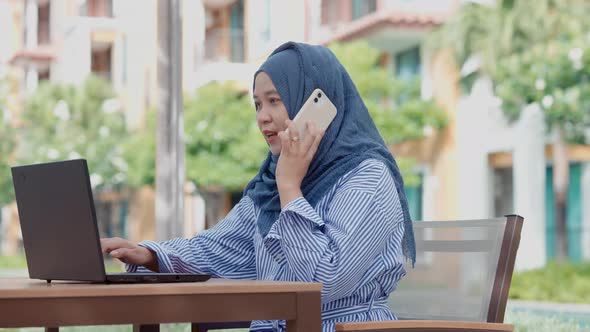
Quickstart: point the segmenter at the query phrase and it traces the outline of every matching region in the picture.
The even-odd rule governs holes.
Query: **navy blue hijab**
[[[327,130],[310,165],[301,187],[302,192],[307,201],[314,207],[342,176],[369,158],[381,160],[389,169],[394,179],[403,211],[405,231],[402,246],[405,257],[415,263],[415,244],[412,224],[402,178],[395,160],[380,135],[366,107],[349,75],[332,52],[326,47],[289,42],[278,47],[262,65],[255,75],[263,71],[270,77],[286,108],[290,119],[293,119],[314,89],[321,88],[337,108],[337,115]],[[274,156],[269,152],[258,173],[245,188],[244,194],[250,197],[261,209],[257,222],[260,233],[264,237],[278,218],[281,209],[279,196],[274,175],[278,156]]]

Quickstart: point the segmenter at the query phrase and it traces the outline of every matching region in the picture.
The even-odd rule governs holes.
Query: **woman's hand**
[[[278,135],[281,140],[281,150],[276,171],[276,179],[282,208],[295,199],[302,196],[301,189],[301,184],[308,170],[310,164],[324,135],[324,131],[318,130],[312,121],[307,121],[303,139],[294,123],[290,120],[286,120],[286,124],[288,128],[288,132],[284,131],[279,132]]]
[[[116,238],[106,238],[100,239],[103,254],[104,253],[108,253],[113,257],[118,259],[123,262],[128,264],[144,266],[149,269],[155,272],[159,272],[157,257],[155,253],[150,250],[125,239],[114,237]]]

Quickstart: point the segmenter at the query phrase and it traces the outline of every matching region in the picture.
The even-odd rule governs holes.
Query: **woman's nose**
[[[263,123],[267,123],[272,121],[272,117],[271,119],[270,113],[267,108],[263,107],[261,107],[257,114],[257,118],[259,122]]]

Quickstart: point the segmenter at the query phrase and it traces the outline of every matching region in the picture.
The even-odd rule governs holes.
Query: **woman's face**
[[[281,148],[281,141],[277,134],[287,128],[285,121],[289,119],[287,110],[278,92],[269,76],[264,72],[259,72],[255,79],[253,96],[256,110],[256,117],[258,126],[266,141],[270,148],[272,154],[276,155],[280,154]]]

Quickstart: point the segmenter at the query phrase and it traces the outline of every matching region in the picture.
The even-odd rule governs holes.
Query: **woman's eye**
[[[270,101],[271,104],[275,104],[281,101],[279,100],[281,99],[275,98],[271,98]]]
[[[256,112],[257,110],[257,113],[260,109],[260,104],[259,102],[255,102],[254,104]]]

